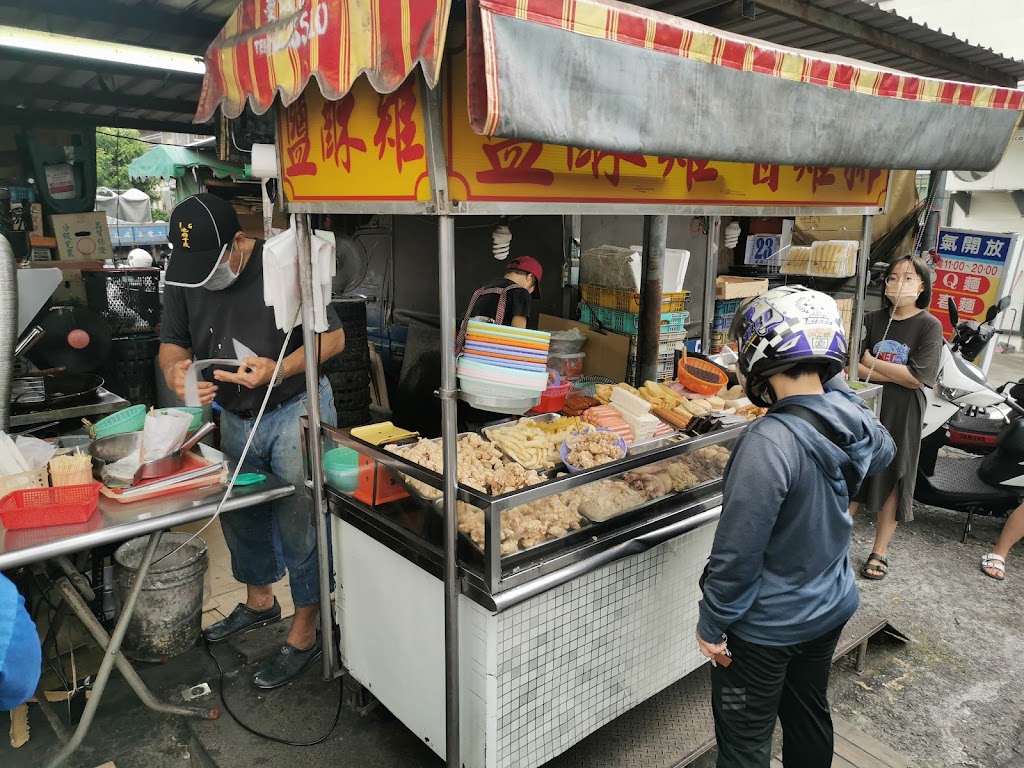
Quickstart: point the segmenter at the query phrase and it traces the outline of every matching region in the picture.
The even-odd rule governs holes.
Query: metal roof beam
[[[202,80],[203,75],[186,72],[148,68],[128,63],[95,59],[13,48],[3,48],[0,52],[0,58],[6,61],[17,61],[39,66],[48,66],[62,70],[75,69],[80,71],[124,75],[150,81],[200,84]]]
[[[133,118],[120,117],[116,115],[96,115],[77,112],[13,109],[8,109],[0,113],[0,124],[62,128],[101,127],[123,128],[204,135],[213,135],[216,130],[215,124],[199,124],[190,122],[161,119]]]
[[[109,92],[92,88],[79,88],[48,84],[40,85],[12,81],[4,83],[0,90],[0,101],[7,104],[16,104],[24,101],[41,100],[129,109],[192,115],[196,112],[197,101],[169,99],[152,97],[147,94],[128,94],[116,90]]]
[[[114,29],[127,28],[148,32],[158,39],[167,36],[184,37],[195,41],[197,47],[187,52],[202,53],[221,30],[224,22],[219,20],[194,14],[169,12],[151,5],[133,5],[96,2],[92,0],[31,0],[29,6],[32,12],[50,14],[74,20],[82,20],[111,25]],[[26,0],[0,0],[0,7],[13,8],[22,11],[26,10]],[[54,31],[48,28],[42,31]]]
[[[956,73],[962,76],[982,83],[1015,88],[1017,84],[1016,78],[993,68],[965,60],[939,51],[933,48],[901,38],[888,32],[817,6],[803,0],[755,0],[758,8],[830,31],[851,39]]]

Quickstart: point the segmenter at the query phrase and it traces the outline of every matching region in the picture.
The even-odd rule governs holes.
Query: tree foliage
[[[150,148],[149,144],[139,140],[139,131],[134,129],[112,128],[98,128],[96,132],[97,158],[97,183],[99,187],[105,187],[118,192],[123,192],[132,187],[140,189],[155,198],[151,181],[143,180],[132,182],[128,174],[128,168],[131,162],[146,153]]]

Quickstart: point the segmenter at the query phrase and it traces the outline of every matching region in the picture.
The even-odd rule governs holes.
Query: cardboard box
[[[767,292],[769,284],[767,279],[751,278],[728,276],[721,276],[716,278],[716,287],[715,298],[725,300],[757,296]]]
[[[577,328],[587,336],[587,341],[582,350],[586,355],[583,363],[582,376],[594,375],[606,376],[616,382],[625,381],[627,361],[629,355],[630,337],[626,335],[596,331],[588,325],[542,313],[539,317],[538,329],[545,331],[559,331]]]
[[[112,258],[114,254],[107,225],[106,214],[102,212],[91,212],[78,214],[56,215],[51,217],[51,222],[60,260],[69,261],[102,261]]]

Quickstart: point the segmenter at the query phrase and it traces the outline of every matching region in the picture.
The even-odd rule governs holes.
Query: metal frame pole
[[[441,350],[441,384],[438,393],[442,408],[442,434],[444,506],[444,580],[446,763],[447,768],[461,768],[460,718],[459,631],[459,603],[461,591],[457,559],[457,392],[454,341],[456,336],[454,219],[449,212],[447,166],[445,152],[441,85],[430,90],[421,78],[421,88],[424,104],[426,152],[433,199],[433,209],[438,215],[438,262]]]
[[[701,351],[704,355],[710,352],[710,334],[713,317],[717,275],[718,271],[718,246],[721,228],[721,216],[710,216],[708,220],[707,245],[705,271],[705,281],[703,303],[703,316],[701,320]]]
[[[157,531],[151,534],[131,588],[126,599],[120,616],[109,641],[92,689],[92,694],[87,702],[78,725],[72,737],[52,760],[47,764],[48,768],[56,768],[62,765],[81,744],[89,730],[113,668],[144,582],[147,576],[156,550],[163,535],[163,531]]]
[[[454,349],[455,321],[454,219],[449,215],[441,215],[438,224],[440,316],[441,321],[442,349],[441,385],[443,462],[445,527],[444,548],[445,669],[446,691],[446,765],[450,768],[457,768],[461,765],[459,683],[459,630],[458,611],[461,592],[457,565],[457,457],[456,382]]]
[[[645,381],[657,379],[660,338],[660,327],[663,290],[663,279],[668,222],[668,215],[650,215],[644,217],[640,314],[640,326],[637,346],[636,377],[634,384],[638,386]]]
[[[296,217],[296,230],[307,400],[307,412],[310,425],[307,444],[311,477],[315,527],[317,542],[317,559],[320,597],[320,622],[322,653],[322,675],[325,680],[331,680],[339,674],[337,654],[338,650],[334,642],[333,617],[330,588],[331,565],[329,555],[328,510],[324,493],[320,433],[321,416],[319,394],[317,334],[314,329],[314,307],[309,218],[305,213]]]
[[[851,323],[849,346],[849,378],[854,381],[858,380],[858,367],[860,356],[860,349],[863,342],[863,322],[869,271],[872,240],[873,219],[872,215],[864,215],[862,219],[862,234],[858,258],[856,288]]]

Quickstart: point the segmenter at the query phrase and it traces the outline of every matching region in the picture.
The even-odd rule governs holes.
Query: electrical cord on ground
[[[344,678],[339,676],[339,686],[338,703],[334,719],[328,731],[316,740],[304,742],[293,741],[263,733],[243,722],[233,711],[225,695],[224,688],[224,672],[219,660],[213,652],[209,644],[204,639],[203,644],[206,651],[216,666],[218,674],[218,691],[224,711],[244,730],[250,734],[265,740],[282,745],[296,747],[311,747],[324,743],[331,735],[339,723],[344,699]]]

